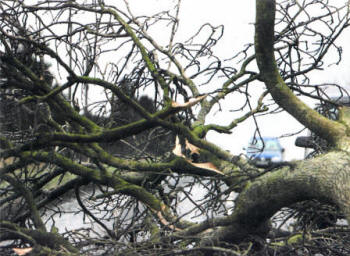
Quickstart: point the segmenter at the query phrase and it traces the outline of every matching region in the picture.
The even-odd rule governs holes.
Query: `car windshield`
[[[273,140],[269,139],[270,140],[264,140],[264,144],[263,141],[259,139],[259,140],[252,141],[249,146],[248,149],[249,152],[266,151],[276,151],[280,150],[277,140]]]

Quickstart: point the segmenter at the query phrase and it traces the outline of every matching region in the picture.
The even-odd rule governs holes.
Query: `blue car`
[[[268,167],[273,165],[284,161],[283,157],[284,149],[279,142],[278,138],[272,137],[263,137],[261,138],[253,138],[250,142],[246,151],[247,156],[253,164],[259,167]]]

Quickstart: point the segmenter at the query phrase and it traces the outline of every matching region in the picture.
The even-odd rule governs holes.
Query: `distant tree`
[[[41,1],[30,4],[26,1],[3,0],[0,5],[1,79],[1,120],[10,119],[10,111],[25,111],[1,127],[0,204],[0,254],[35,255],[335,255],[349,255],[350,187],[350,162],[349,107],[338,106],[339,120],[331,120],[305,104],[300,96],[337,105],[329,98],[324,87],[313,83],[310,74],[328,67],[328,54],[338,52],[337,64],[341,59],[342,49],[337,40],[349,26],[349,1],[286,1],[256,0],[255,38],[239,52],[221,59],[215,55],[215,47],[223,34],[223,27],[204,24],[188,41],[176,42],[176,35],[179,23],[180,0],[170,10],[150,16],[134,16],[127,0],[123,4],[105,1]],[[273,168],[257,168],[242,155],[234,155],[206,139],[208,132],[225,134],[235,144],[235,128],[248,120],[274,114],[285,111],[328,144],[324,152],[310,159],[283,163]],[[210,121],[217,110],[228,112],[227,123],[221,124]],[[12,139],[6,132],[28,130],[29,139],[18,141]],[[69,226],[58,227],[58,218],[73,213]],[[170,34],[167,43],[152,33],[153,29]],[[65,209],[64,204],[70,198],[76,199],[77,210]],[[71,227],[78,221],[91,223],[78,229]],[[342,95],[347,95],[347,90],[340,85],[334,85]],[[245,100],[241,106],[232,96]],[[263,132],[256,126],[257,137]]]
[[[24,83],[18,77],[18,70],[16,70],[15,65],[12,61],[12,56],[14,56],[35,74],[52,86],[53,77],[49,70],[49,65],[41,60],[36,52],[36,50],[25,44],[20,44],[17,42],[13,42],[10,51],[4,52],[0,52],[0,75],[1,79],[0,84],[0,114],[0,124],[1,132],[9,136],[14,140],[26,140],[30,134],[39,129],[45,130],[43,120],[47,116],[45,105],[44,103],[39,104],[35,103],[20,104],[20,100],[28,96],[32,96],[34,94],[29,90],[21,85]]]

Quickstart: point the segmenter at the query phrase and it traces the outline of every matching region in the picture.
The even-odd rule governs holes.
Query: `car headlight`
[[[277,156],[275,156],[271,158],[271,161],[274,162],[281,162],[282,158],[281,160],[281,157]]]

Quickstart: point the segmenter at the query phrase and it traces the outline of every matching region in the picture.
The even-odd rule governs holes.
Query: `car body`
[[[259,167],[268,167],[274,164],[280,163],[284,161],[284,149],[281,145],[278,138],[272,137],[263,137],[261,138],[252,138],[250,141],[248,146],[246,150],[246,154],[250,161],[255,165]]]

